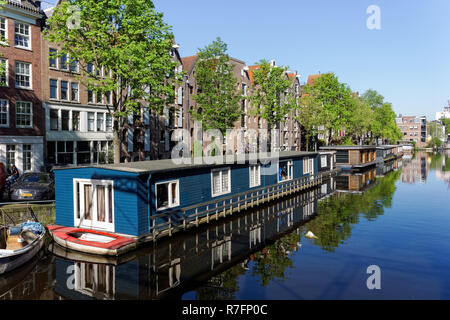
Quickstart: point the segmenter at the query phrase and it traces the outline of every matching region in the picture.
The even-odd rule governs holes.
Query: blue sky
[[[304,83],[310,74],[334,72],[341,82],[347,83],[353,90],[361,93],[368,89],[375,89],[394,105],[394,112],[406,115],[425,115],[433,121],[435,111],[440,111],[450,97],[450,0],[409,1],[405,0],[317,0],[313,1],[299,0],[239,0],[194,0],[190,1],[170,0],[154,0],[157,10],[164,13],[165,21],[172,26],[182,56],[192,55],[219,36],[228,44],[229,54],[251,65],[262,59],[274,60],[280,65],[285,65],[301,74]],[[381,30],[370,30],[365,26],[369,15],[365,12],[370,5],[377,5],[381,11]]]

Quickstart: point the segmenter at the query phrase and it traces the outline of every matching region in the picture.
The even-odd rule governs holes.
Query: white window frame
[[[5,29],[2,30],[5,32],[5,40],[8,40],[8,18],[3,16],[0,16],[0,19],[4,19],[5,21]],[[5,44],[9,43],[7,41],[5,42],[0,41],[0,43]]]
[[[156,200],[155,204],[157,211],[167,210],[166,209],[178,207],[180,204],[180,194],[179,189],[180,183],[179,185],[179,180],[170,180],[172,181],[167,181],[155,183],[155,200]],[[163,207],[158,207],[157,198],[158,200],[157,187],[157,186],[162,184],[168,184],[168,193],[169,191],[168,198],[168,205]],[[172,204],[172,193],[170,192],[171,188],[170,188],[172,184],[176,184],[176,192],[177,202]]]
[[[68,80],[60,80],[59,83],[59,96],[60,100],[65,101],[70,101],[70,84]],[[62,93],[63,86],[61,85],[64,83],[68,84],[67,85],[66,90],[66,97],[64,100]]]
[[[31,26],[30,24],[19,21],[14,21],[14,47],[17,48],[29,50],[32,50],[32,43],[31,30]],[[24,37],[28,37],[28,47],[19,45],[16,45],[15,41],[16,33],[16,24],[20,24],[28,27],[28,35],[18,33],[19,36]]]
[[[261,165],[257,164],[259,165],[250,165],[249,168],[249,186],[250,188],[257,187],[261,185]],[[252,170],[253,171],[253,181],[252,179]],[[253,168],[254,170],[251,169]]]
[[[304,158],[303,161],[303,175],[309,174],[312,175],[314,174],[314,158]]]
[[[231,193],[231,168],[229,167],[225,167],[227,168],[213,169],[211,171],[211,197],[215,197]],[[219,193],[214,193],[214,185],[213,174],[216,172],[220,172],[220,187],[221,189]],[[223,172],[227,171],[228,177],[228,190],[224,191],[222,190],[223,180]]]
[[[80,100],[80,86],[78,82],[71,82],[69,83],[70,91],[70,96],[69,100],[72,102],[79,102]],[[77,86],[77,99],[72,99],[73,95],[73,85],[76,84]]]
[[[294,169],[294,164],[292,159],[288,160],[284,160],[278,161],[277,170],[277,177],[278,183],[286,182],[291,180],[293,179]],[[280,180],[280,175],[279,171],[280,167],[280,162],[288,162],[288,179],[284,180]],[[289,174],[289,170],[290,172],[290,177]]]
[[[0,99],[0,103],[4,102],[5,100],[6,102],[6,124],[0,124],[0,127],[5,127],[5,128],[10,126],[10,122],[9,111],[10,113],[9,104],[9,100],[4,99]]]
[[[5,84],[0,86],[5,87],[9,87],[9,63],[8,59],[2,57],[1,56],[0,61],[4,62],[5,66]]]
[[[111,232],[115,232],[115,210],[114,206],[115,202],[114,198],[115,194],[114,189],[114,181],[110,180],[81,179],[80,179],[73,178],[73,182],[74,218],[74,225],[77,227],[81,227],[91,229],[98,229]],[[105,223],[97,221],[98,216],[97,207],[97,186],[104,186],[107,191],[111,185],[111,196],[112,208],[109,208],[109,196],[105,190]],[[84,185],[92,185],[92,219],[88,220],[84,218]],[[77,198],[76,185],[78,182],[80,186],[80,218],[77,217],[78,203]],[[109,209],[112,209],[112,223],[109,222]]]
[[[19,128],[32,128],[33,126],[33,103],[28,101],[16,101],[15,109],[16,115],[16,127]],[[18,119],[18,115],[23,115],[29,115],[30,117],[30,125],[18,125],[17,123]],[[17,107],[19,103],[25,103],[30,104],[30,112],[29,114],[23,113],[19,113],[17,109],[18,109]]]
[[[328,156],[326,155],[321,155],[321,167],[324,168],[322,167],[327,167],[328,165]]]
[[[23,89],[32,89],[33,86],[32,81],[32,64],[27,62],[19,61],[15,61],[15,69],[14,67],[15,73],[15,84],[16,88]],[[21,74],[17,72],[17,65],[20,64],[24,64],[29,65],[29,75]],[[17,77],[18,75],[27,76],[29,77],[29,85],[28,87],[19,85],[17,79]]]
[[[59,60],[57,54],[58,56],[58,50],[54,48],[49,48],[49,68],[54,70],[58,69],[59,65]],[[55,66],[51,66],[50,61],[51,57],[52,59],[50,52],[52,50],[54,50],[56,54],[56,56],[52,58],[55,60],[56,64]]]

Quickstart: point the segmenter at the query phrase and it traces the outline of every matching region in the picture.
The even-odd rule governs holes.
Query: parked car
[[[10,195],[10,199],[14,201],[22,200],[49,200],[54,199],[54,179],[53,174],[49,173],[33,172],[25,173],[11,186]]]
[[[3,199],[3,195],[5,191],[6,182],[7,176],[8,175],[5,167],[4,163],[0,162],[0,201],[4,200]]]

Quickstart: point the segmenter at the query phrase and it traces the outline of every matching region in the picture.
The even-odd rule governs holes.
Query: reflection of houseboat
[[[374,165],[376,162],[376,146],[329,146],[327,147],[322,147],[319,149],[326,151],[336,151],[336,166],[340,167],[344,169],[360,169],[368,167]]]
[[[320,185],[324,177],[331,176],[331,171],[319,171],[318,162],[321,156],[316,152],[281,152],[277,157],[263,156],[261,154],[247,155],[240,158],[225,159],[223,164],[208,164],[208,159],[185,159],[195,163],[181,164],[174,160],[162,160],[60,169],[55,170],[56,196],[56,224],[61,226],[92,229],[135,238],[143,241],[150,240],[212,220],[285,196]],[[326,166],[333,167],[333,157],[327,154]]]
[[[370,188],[375,185],[376,181],[376,168],[371,168],[361,172],[344,172],[337,177],[336,178],[336,188],[337,192],[344,193],[353,193],[362,194]]]
[[[315,215],[317,211],[317,201],[322,197],[321,188],[313,189],[261,206],[242,215],[236,215],[213,224],[204,225],[193,233],[178,234],[175,238],[163,240],[156,245],[144,246],[134,252],[136,257],[131,261],[117,265],[95,263],[79,260],[72,261],[58,258],[56,262],[56,293],[68,299],[147,299],[180,298],[185,292],[194,290],[198,284],[207,281],[231,267],[244,263],[254,254],[261,251],[267,244],[293,232]]]
[[[389,145],[384,145],[382,146],[377,146],[376,149],[376,155],[377,163],[381,163],[391,161],[397,158],[398,149],[397,146]]]
[[[395,171],[393,170],[398,170],[398,163],[399,161],[397,159],[386,162],[380,163],[379,163],[376,168],[376,177],[383,177],[390,172]]]

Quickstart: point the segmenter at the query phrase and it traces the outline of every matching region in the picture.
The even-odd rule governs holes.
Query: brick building
[[[8,165],[15,164],[20,172],[31,171],[39,171],[43,169],[44,161],[44,146],[45,140],[44,121],[44,112],[42,106],[41,69],[41,29],[43,17],[40,6],[40,1],[26,0],[9,0],[0,8],[0,33],[7,41],[0,47],[1,61],[6,67],[6,72],[0,75],[1,80],[0,93],[0,161]]]
[[[416,146],[420,148],[427,146],[427,121],[425,116],[418,117],[414,116],[404,116],[400,115],[396,119],[396,123],[402,133],[402,141],[412,141],[416,142]]]

